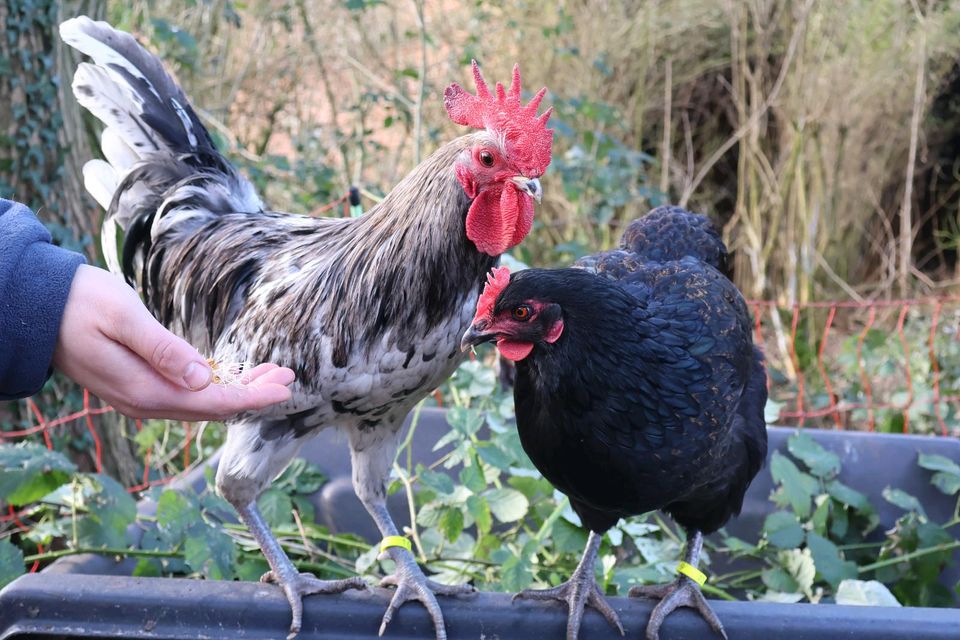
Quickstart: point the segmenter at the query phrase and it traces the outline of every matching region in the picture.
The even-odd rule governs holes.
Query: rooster
[[[715,631],[726,637],[721,623],[706,601],[696,581],[703,534],[714,532],[741,509],[744,493],[765,460],[767,441],[763,412],[767,395],[763,357],[752,341],[750,316],[741,294],[725,275],[727,250],[707,218],[673,207],[661,207],[631,224],[622,236],[621,249],[585,257],[573,269],[525,270],[511,276],[505,267],[494,270],[480,299],[473,323],[462,339],[462,349],[494,340],[501,355],[516,362],[515,400],[517,425],[522,446],[541,473],[570,499],[571,505],[590,532],[583,558],[569,581],[554,589],[521,592],[518,597],[564,600],[569,607],[567,639],[576,639],[585,604],[593,606],[623,634],[618,616],[604,599],[594,578],[594,566],[603,533],[622,518],[660,509],[671,515],[687,532],[686,552],[674,583],[633,588],[629,595],[661,598],[651,615],[645,637],[656,640],[665,617],[679,606],[695,607]]]
[[[528,233],[542,192],[539,180],[551,160],[552,130],[546,128],[551,109],[537,115],[545,88],[523,105],[518,67],[507,90],[499,82],[492,94],[474,61],[475,96],[454,83],[444,91],[444,105],[453,122],[480,130],[447,143],[422,163],[364,216],[353,219],[312,218],[267,211],[253,188],[220,153],[178,85],[133,37],[81,16],[60,24],[61,39],[93,59],[79,66],[72,84],[77,100],[106,125],[100,144],[106,161],[92,160],[83,168],[87,189],[108,212],[102,233],[104,253],[110,269],[138,287],[148,307],[168,327],[221,362],[268,361],[286,364],[298,373],[291,400],[281,406],[231,418],[215,484],[254,535],[271,568],[262,579],[280,585],[292,609],[291,638],[301,629],[303,595],[365,588],[362,579],[322,580],[296,570],[263,520],[255,499],[298,453],[304,442],[326,427],[342,429],[349,441],[355,491],[387,541],[397,571],[381,583],[397,587],[380,626],[381,635],[402,603],[418,599],[430,612],[438,640],[447,636],[435,593],[453,595],[472,590],[467,586],[444,586],[427,579],[407,547],[398,546],[398,530],[386,507],[385,484],[395,456],[404,417],[416,403],[445,380],[462,361],[457,340],[469,324],[486,272]],[[125,234],[118,254],[117,227]]]

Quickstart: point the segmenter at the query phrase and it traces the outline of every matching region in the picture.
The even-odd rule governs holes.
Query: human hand
[[[164,418],[194,421],[225,418],[243,411],[260,409],[289,399],[292,392],[286,387],[294,381],[294,371],[271,364],[260,364],[242,378],[243,386],[211,385],[212,371],[206,361],[194,347],[168,331],[152,317],[133,290],[118,278],[99,268],[81,265],[76,272],[65,308],[53,360],[55,367],[124,414],[136,418]]]

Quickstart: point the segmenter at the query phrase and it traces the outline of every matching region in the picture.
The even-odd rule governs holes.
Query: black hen
[[[463,339],[462,348],[494,339],[502,355],[516,361],[515,398],[519,433],[524,449],[544,476],[566,495],[590,533],[584,557],[569,582],[551,590],[523,592],[522,597],[563,600],[570,605],[567,638],[576,638],[585,603],[595,607],[622,632],[622,626],[595,583],[594,563],[602,535],[621,518],[659,509],[671,515],[687,532],[686,563],[696,568],[704,534],[713,532],[740,511],[745,491],[765,460],[767,441],[763,412],[767,396],[762,353],[753,345],[749,312],[739,290],[717,269],[726,269],[726,248],[706,218],[677,208],[662,207],[630,225],[619,249],[581,259],[578,269],[526,270],[509,277],[504,269],[495,273],[481,298],[473,324]],[[695,581],[682,572],[673,584],[635,588],[630,594],[661,598],[647,626],[647,638],[656,639],[664,618],[678,606],[695,606],[717,632],[726,636]]]

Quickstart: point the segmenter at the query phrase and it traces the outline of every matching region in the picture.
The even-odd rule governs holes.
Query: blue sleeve
[[[24,397],[37,393],[49,376],[51,363],[58,336],[62,314],[76,269],[85,260],[82,256],[51,244],[51,235],[28,208],[18,203],[0,199],[0,401]]]

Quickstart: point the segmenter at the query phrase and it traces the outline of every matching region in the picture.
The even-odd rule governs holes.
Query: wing
[[[648,263],[676,261],[689,256],[708,264],[729,278],[728,252],[711,220],[703,215],[690,212],[676,206],[661,206],[629,224],[621,239],[620,249],[603,252],[582,257],[573,266],[613,280],[624,280]]]
[[[557,377],[555,389],[519,388],[516,395],[531,399],[517,404],[518,424],[530,425],[524,446],[533,461],[557,487],[582,504],[617,517],[664,507],[715,480],[725,452],[732,446],[739,407],[752,370],[751,326],[745,305],[734,285],[711,266],[689,257],[671,263],[641,265],[625,278],[596,307],[597,312],[576,364]]]

